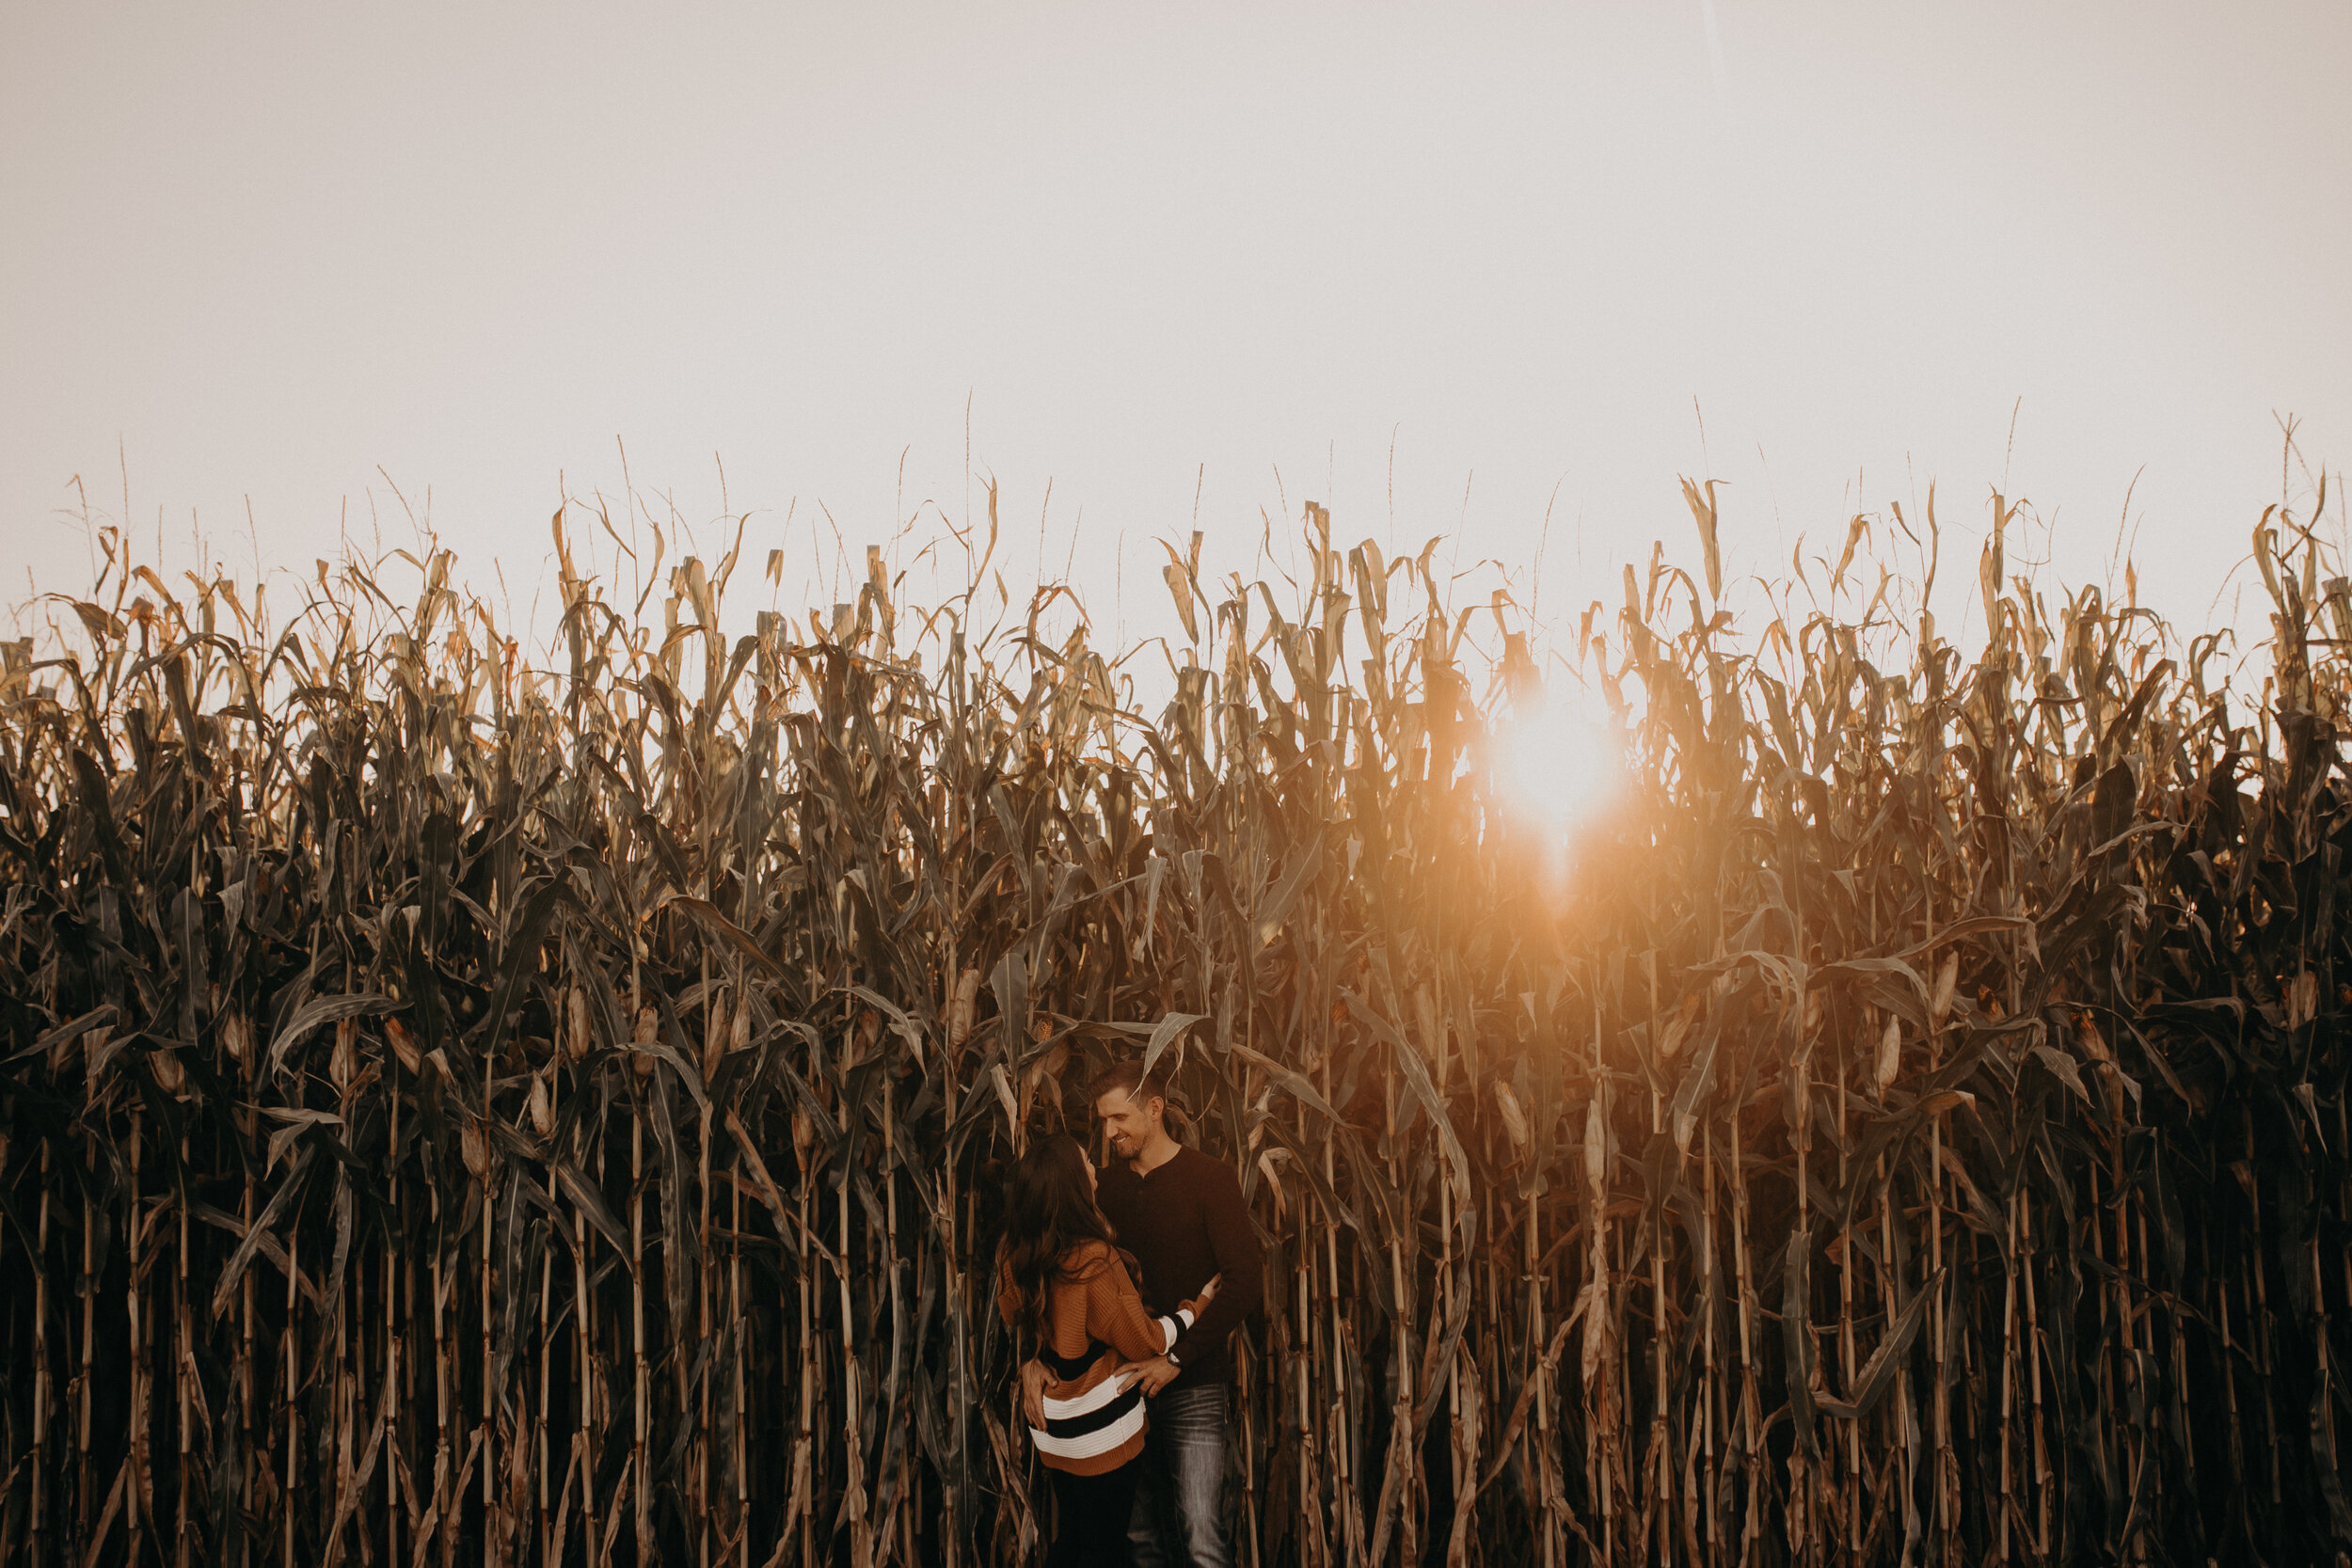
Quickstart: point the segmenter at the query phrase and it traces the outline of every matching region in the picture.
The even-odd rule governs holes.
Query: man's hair
[[[1087,1090],[1089,1108],[1099,1102],[1103,1097],[1114,1092],[1125,1094],[1139,1105],[1157,1097],[1172,1110],[1173,1104],[1164,1069],[1156,1069],[1147,1076],[1140,1061],[1129,1061],[1113,1065],[1095,1078]]]

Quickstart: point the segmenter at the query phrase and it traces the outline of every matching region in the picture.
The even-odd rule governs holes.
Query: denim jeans
[[[1222,1487],[1227,1441],[1227,1388],[1219,1383],[1165,1391],[1150,1402],[1150,1422],[1129,1537],[1136,1568],[1228,1568],[1232,1561],[1222,1529]]]

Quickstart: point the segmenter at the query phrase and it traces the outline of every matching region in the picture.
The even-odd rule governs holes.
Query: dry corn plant
[[[2273,509],[2254,534],[2277,632],[2258,698],[2211,676],[2216,649],[2087,589],[2055,603],[2003,570],[2004,504],[1980,567],[1989,644],[1972,663],[1934,633],[1821,609],[1741,632],[1722,604],[1711,495],[1691,487],[1704,571],[1628,570],[1622,609],[1587,614],[1564,659],[1617,703],[1632,783],[1556,876],[1543,820],[1505,801],[1497,745],[1541,700],[1540,667],[1508,602],[1455,610],[1429,563],[1340,546],[1311,506],[1301,582],[1204,584],[1197,537],[1167,568],[1184,632],[1167,710],[1148,718],[1083,626],[980,628],[971,594],[925,615],[900,605],[879,555],[854,603],[730,641],[719,628],[736,557],[675,565],[658,626],[563,559],[559,650],[538,669],[428,553],[413,595],[347,563],[283,626],[225,578],[171,588],[110,535],[105,574],[59,635],[0,660],[0,1562],[51,1564],[1007,1564],[1034,1560],[1045,1522],[989,1289],[994,1167],[1034,1130],[1080,1120],[1088,1073],[1122,1053],[1172,1063],[1201,1146],[1235,1168],[1267,1242],[1267,1302],[1240,1348],[1230,1524],[1249,1566],[2343,1561],[2346,1212],[2344,722],[2352,596],[2306,524]]]

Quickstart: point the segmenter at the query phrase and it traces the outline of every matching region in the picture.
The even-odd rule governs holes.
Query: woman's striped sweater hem
[[[1032,1439],[1048,1466],[1084,1475],[1115,1468],[1139,1451],[1146,1430],[1146,1415],[1141,1388],[1134,1370],[1117,1370],[1121,1361],[1116,1350],[1107,1349],[1074,1381],[1049,1383],[1043,1402],[1046,1426],[1029,1429]],[[1157,1318],[1165,1350],[1171,1347],[1194,1320],[1193,1311],[1183,1309],[1173,1317]]]

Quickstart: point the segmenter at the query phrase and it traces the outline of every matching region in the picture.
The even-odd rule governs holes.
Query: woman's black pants
[[[1059,1521],[1046,1560],[1046,1568],[1126,1568],[1130,1561],[1128,1535],[1139,1471],[1139,1461],[1134,1459],[1111,1471],[1088,1477],[1049,1469]]]

